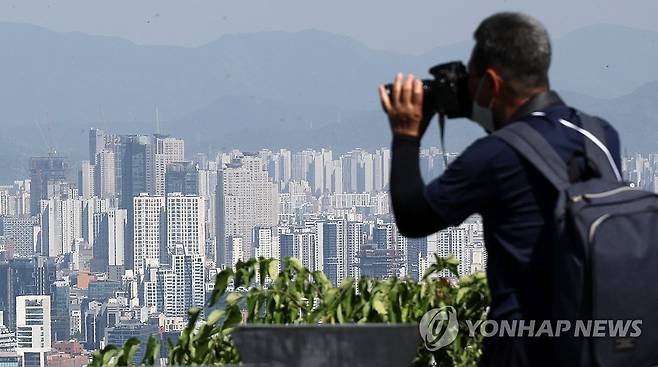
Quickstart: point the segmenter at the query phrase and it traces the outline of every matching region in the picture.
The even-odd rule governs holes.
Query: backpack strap
[[[528,161],[559,191],[566,189],[569,185],[569,180],[567,167],[565,162],[557,153],[554,149],[535,129],[524,122],[515,122],[499,130],[495,131],[492,135],[504,141],[511,146]]]
[[[606,138],[602,123],[599,119],[579,111],[578,115],[581,121],[582,128],[591,133],[598,143],[591,137],[584,134],[585,148],[586,157],[595,164],[602,178],[614,181],[620,181],[621,177],[615,162],[608,149],[607,150]]]
[[[595,164],[598,171],[602,178],[613,181],[622,182],[622,176],[610,152],[604,142],[606,141],[601,121],[597,118],[578,112],[581,122],[582,127],[560,118],[558,121],[561,125],[576,131],[583,135],[585,147],[585,153],[588,159]],[[550,120],[544,112],[535,112],[531,115],[538,117],[543,117]],[[591,133],[589,129],[594,130]]]

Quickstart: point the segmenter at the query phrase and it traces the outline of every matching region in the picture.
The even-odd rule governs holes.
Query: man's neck
[[[552,106],[565,104],[558,95],[559,94],[547,89],[538,93],[519,101],[518,106],[509,116],[507,123],[513,122],[523,118],[534,112],[540,111]]]

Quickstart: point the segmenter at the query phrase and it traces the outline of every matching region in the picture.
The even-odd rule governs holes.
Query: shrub
[[[480,320],[485,318],[489,297],[485,276],[482,272],[463,277],[456,282],[434,276],[445,269],[456,275],[458,262],[454,257],[437,258],[420,281],[393,278],[382,280],[362,278],[358,280],[346,279],[339,287],[334,287],[322,271],[309,272],[296,258],[285,258],[283,270],[279,274],[277,260],[260,258],[238,263],[235,271],[227,269],[218,274],[208,304],[209,309],[216,308],[221,299],[225,307],[210,311],[205,321],[200,319],[201,309],[190,309],[188,323],[175,345],[169,340],[168,364],[177,365],[216,365],[240,363],[239,353],[231,341],[231,331],[242,323],[265,324],[418,323],[427,311],[445,306],[453,306],[461,320]],[[469,337],[467,327],[461,322],[457,339],[449,345],[434,352],[428,350],[420,343],[413,366],[475,366],[481,354],[481,336]],[[134,338],[127,341],[123,347],[108,346],[94,354],[91,366],[118,366],[134,364],[133,360],[140,346],[140,341]],[[159,362],[160,341],[151,335],[146,345],[146,350],[141,365],[151,366]]]

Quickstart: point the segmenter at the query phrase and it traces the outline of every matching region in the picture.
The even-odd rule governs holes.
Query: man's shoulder
[[[468,161],[472,161],[480,166],[485,167],[497,166],[506,163],[518,161],[518,156],[515,150],[508,144],[498,137],[492,134],[478,139],[465,149],[461,156],[464,159]]]

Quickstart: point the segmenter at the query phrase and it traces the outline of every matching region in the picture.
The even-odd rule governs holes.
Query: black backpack
[[[559,192],[554,214],[552,250],[552,326],[569,323],[570,329],[550,338],[557,366],[658,366],[658,281],[658,247],[658,195],[623,184],[620,172],[605,145],[602,123],[599,119],[579,113],[582,127],[565,120],[553,121],[584,135],[586,160],[598,173],[595,178],[572,182],[569,173],[569,167],[537,130],[524,122],[513,123],[492,134],[510,145],[539,171]],[[543,113],[532,114],[546,117]],[[590,337],[584,336],[589,330]]]

